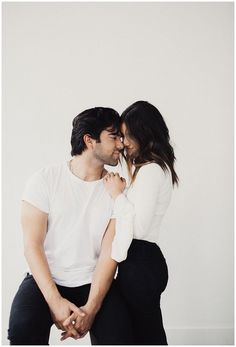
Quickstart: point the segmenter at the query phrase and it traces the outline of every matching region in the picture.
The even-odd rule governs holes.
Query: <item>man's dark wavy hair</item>
[[[133,174],[130,173],[133,182],[141,166],[142,166],[150,162],[154,162],[160,165],[163,170],[166,171],[168,167],[172,176],[172,184],[178,184],[178,177],[174,169],[175,156],[173,148],[170,143],[169,131],[161,114],[156,107],[146,101],[137,101],[127,108],[121,115],[121,121],[124,122],[128,130],[130,137],[134,139],[139,145],[139,152],[134,161],[135,169]],[[130,167],[131,162],[128,162],[128,167]],[[127,156],[125,160],[129,161]]]
[[[118,113],[114,109],[105,107],[94,107],[86,110],[77,115],[73,120],[72,124],[73,126],[71,138],[71,156],[80,155],[87,148],[85,143],[83,139],[84,135],[88,134],[94,139],[98,142],[100,142],[100,135],[102,131],[108,128],[113,132],[118,132],[120,127],[120,117]]]

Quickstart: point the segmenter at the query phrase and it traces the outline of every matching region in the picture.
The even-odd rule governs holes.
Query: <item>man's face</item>
[[[112,166],[117,166],[120,155],[120,152],[123,148],[124,147],[121,139],[121,135],[119,131],[114,131],[110,128],[106,128],[108,129],[102,131],[100,135],[100,142],[95,144],[94,150],[94,154],[95,158],[99,160],[104,164]]]

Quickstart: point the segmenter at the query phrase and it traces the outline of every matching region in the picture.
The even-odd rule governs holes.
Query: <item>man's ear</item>
[[[83,137],[84,142],[88,149],[93,149],[94,143],[95,142],[97,141],[93,139],[92,139],[90,134],[85,134]]]

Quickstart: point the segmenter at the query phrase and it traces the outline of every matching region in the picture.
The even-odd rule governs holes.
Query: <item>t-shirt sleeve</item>
[[[43,176],[41,172],[37,172],[31,176],[26,185],[22,195],[22,199],[21,200],[25,201],[31,204],[43,212],[48,213],[49,213],[49,198],[48,189],[45,178]]]

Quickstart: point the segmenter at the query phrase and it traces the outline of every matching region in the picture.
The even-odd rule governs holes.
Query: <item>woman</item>
[[[170,202],[173,186],[178,183],[178,178],[174,168],[175,155],[170,143],[169,132],[164,120],[157,108],[146,101],[137,101],[124,111],[121,117],[122,121],[121,129],[124,147],[124,157],[126,161],[130,180],[125,194],[124,191],[124,179],[120,178],[119,174],[108,173],[104,179],[105,187],[114,200],[115,235],[112,243],[111,256],[115,263],[99,263],[95,273],[88,302],[92,302],[98,292],[102,291],[101,279],[103,275],[111,280],[118,262],[118,272],[116,283],[125,301],[132,327],[133,342],[124,340],[124,344],[145,345],[168,345],[162,319],[160,304],[161,294],[166,287],[168,279],[168,271],[165,259],[158,245],[161,221]],[[105,243],[109,244],[109,237],[105,236]],[[101,259],[107,253],[102,251]]]

